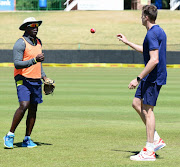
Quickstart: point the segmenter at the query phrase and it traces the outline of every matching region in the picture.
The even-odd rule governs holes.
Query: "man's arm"
[[[20,69],[29,67],[33,65],[34,64],[36,64],[36,61],[33,59],[32,59],[25,61],[21,61],[23,60],[23,56],[24,52],[26,46],[24,41],[21,37],[20,39],[18,39],[13,48],[13,55],[14,65],[16,69]]]
[[[144,69],[138,76],[139,77],[141,78],[139,79],[142,79],[148,75],[156,66],[159,62],[159,51],[160,50],[157,49],[153,50],[149,52],[150,54],[150,59]],[[136,79],[132,80],[129,85],[128,87],[129,89],[133,89],[136,88],[136,87],[139,83],[141,81],[137,81],[137,77]]]
[[[156,49],[157,50],[153,50],[149,52],[150,54],[150,59],[147,64],[143,71],[138,76],[142,79],[150,73],[156,66],[159,62],[159,53],[157,52],[160,52]]]
[[[41,77],[45,82],[46,78],[47,78],[45,73],[43,69],[42,62],[41,64]]]
[[[135,44],[127,40],[127,38],[122,34],[118,34],[117,37],[119,40],[120,41],[121,41],[135,50],[141,53],[143,53],[143,46]]]
[[[18,39],[13,48],[13,55],[14,65],[16,69],[20,69],[27,68],[37,63],[37,62],[41,62],[44,61],[44,53],[40,54],[37,55],[36,58],[31,59],[26,61],[23,61],[24,49],[25,51],[26,46],[24,41],[21,37],[20,39]]]

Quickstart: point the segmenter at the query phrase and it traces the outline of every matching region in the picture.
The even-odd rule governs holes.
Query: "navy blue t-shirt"
[[[159,62],[156,66],[143,80],[146,81],[153,83],[157,83],[157,85],[165,85],[166,83],[167,76],[166,63],[166,42],[167,38],[165,33],[163,29],[158,25],[154,25],[150,30],[149,29],[144,40],[143,47],[143,52],[145,67],[146,65],[150,59],[150,54],[149,52],[153,50],[158,49],[159,53]]]

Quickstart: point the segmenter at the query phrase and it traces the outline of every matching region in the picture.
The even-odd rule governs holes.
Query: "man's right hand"
[[[128,43],[128,41],[126,37],[122,34],[118,34],[117,37],[119,40],[120,41],[121,41],[126,44]]]
[[[125,44],[129,46],[137,51],[141,53],[143,53],[143,46],[135,44],[127,40],[127,38],[122,34],[117,34],[117,40],[118,38],[120,42],[121,41]]]
[[[39,62],[45,61],[44,60],[44,53],[40,54],[39,53],[36,57],[36,61]]]

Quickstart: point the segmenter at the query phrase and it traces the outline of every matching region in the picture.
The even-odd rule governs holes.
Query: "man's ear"
[[[145,16],[146,20],[149,20],[149,17],[147,16]]]

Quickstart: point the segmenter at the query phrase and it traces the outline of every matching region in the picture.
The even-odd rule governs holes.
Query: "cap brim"
[[[42,21],[40,20],[38,21],[33,21],[27,22],[23,24],[18,28],[21,30],[25,30],[28,25],[32,23],[38,23],[39,25],[39,27],[42,23]]]

